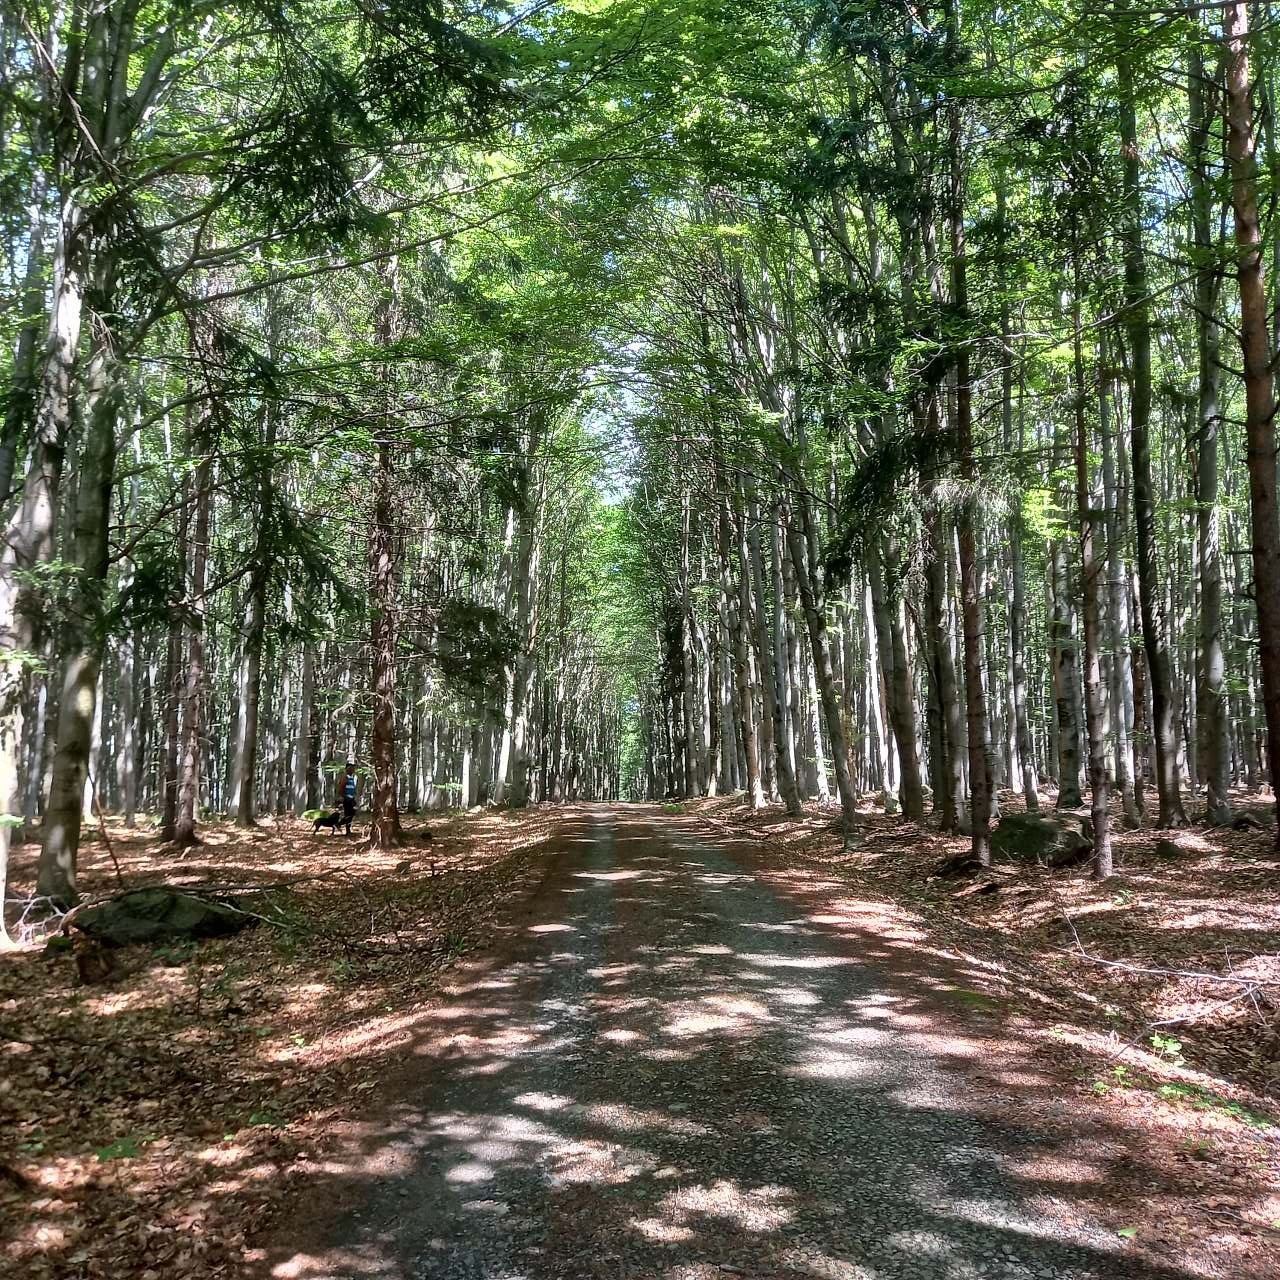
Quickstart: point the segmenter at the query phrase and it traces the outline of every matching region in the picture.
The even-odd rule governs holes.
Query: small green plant
[[[1182,1055],[1182,1042],[1175,1037],[1156,1033],[1151,1036],[1150,1042],[1154,1051],[1164,1060],[1175,1066],[1182,1066],[1185,1060]]]
[[[1191,1083],[1167,1083],[1157,1089],[1157,1095],[1167,1102],[1178,1103],[1216,1114],[1231,1117],[1253,1128],[1265,1129],[1277,1125],[1275,1118],[1263,1114],[1199,1085]]]
[[[1101,1096],[1105,1096],[1114,1088],[1124,1088],[1130,1084],[1130,1070],[1125,1064],[1117,1064],[1111,1068],[1107,1074],[1111,1078],[1099,1077],[1092,1082],[1092,1091]]]
[[[1113,895],[1111,900],[1113,904],[1119,907],[1124,908],[1131,906],[1135,900],[1135,894],[1133,890],[1129,888],[1121,888]]]
[[[141,1154],[141,1147],[147,1143],[155,1140],[154,1135],[127,1136],[96,1150],[96,1155],[99,1161],[104,1162],[113,1160],[138,1158]]]

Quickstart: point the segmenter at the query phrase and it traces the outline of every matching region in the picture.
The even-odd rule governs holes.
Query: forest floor
[[[783,1003],[910,1001],[946,1052],[893,1065],[980,1127],[944,1139],[944,1164],[1003,1131],[1021,1133],[1006,1167],[1028,1194],[998,1227],[955,1235],[961,1261],[989,1250],[988,1275],[1087,1275],[1089,1262],[1027,1246],[1035,1204],[1092,1258],[1096,1275],[1280,1277],[1280,1053],[1277,865],[1264,832],[1180,833],[1175,855],[1148,831],[1119,836],[1117,879],[1096,887],[1082,873],[1003,869],[979,884],[930,878],[935,866],[964,845],[894,819],[867,817],[856,849],[843,852],[828,809],[793,819],[728,798],[651,809],[644,841],[581,839],[589,809],[476,814],[431,822],[434,842],[383,855],[286,819],[248,834],[217,826],[185,857],[143,833],[110,829],[120,878],[101,844],[87,848],[82,886],[92,894],[145,883],[258,886],[268,924],[191,948],[128,949],[103,985],[80,985],[72,956],[31,946],[0,959],[0,1268],[36,1278],[406,1274],[370,1247],[369,1232],[396,1227],[408,1204],[432,1204],[445,1150],[473,1153],[452,1170],[476,1181],[467,1230],[544,1233],[522,1258],[464,1270],[449,1239],[414,1230],[419,1275],[754,1275],[906,1275],[919,1242],[865,1272],[840,1269],[842,1228],[821,1226],[837,1198],[879,1196],[858,1180],[919,1174],[900,1157],[847,1166],[871,1141],[906,1150],[952,1131],[882,1114],[889,1138],[869,1136],[833,1078],[863,1070],[823,1059],[803,1094],[783,1062],[809,1043],[812,1018],[753,1004],[750,973],[725,967],[735,915],[755,932],[750,953],[761,974],[797,965],[778,945],[811,948]],[[486,1076],[506,1073],[539,1106],[607,1091],[606,1129],[547,1145],[525,1208],[485,1191],[482,1153],[512,1152],[511,1135],[437,1124],[434,1153],[404,1139],[406,1107],[423,1123],[424,1088],[454,1115]],[[656,1032],[647,1013],[602,1029],[597,1008],[636,1009],[617,964],[696,1006],[672,1022],[680,1052],[644,1065],[633,1051]],[[694,1179],[678,1147],[705,1136],[702,1174],[754,1126],[773,1179]],[[581,923],[565,921],[566,896],[603,886],[612,896]],[[632,1259],[590,1234],[642,1223]],[[913,1201],[900,1191],[871,1225],[887,1239]],[[590,965],[560,935],[577,930],[609,953]],[[626,1164],[628,1141],[662,1153],[664,1164]],[[862,1044],[870,1023],[827,1030],[828,1041]],[[805,1210],[765,1202],[813,1182]],[[665,883],[628,898],[629,881],[658,867]],[[994,1158],[963,1158],[970,1192]],[[714,1220],[754,1251],[744,1257],[708,1227]],[[336,1211],[352,1197],[373,1204],[363,1221]],[[13,892],[29,888],[30,864],[19,857]],[[581,1047],[583,983],[594,1026]],[[578,1271],[561,1264],[575,1248],[591,1257]],[[853,957],[868,973],[834,983]],[[1234,975],[1227,984],[1165,971]],[[616,1189],[598,1203],[587,1194],[594,1183]],[[992,1202],[1013,1206],[1015,1198],[991,1184]],[[518,1048],[533,1027],[539,1051]],[[690,848],[709,865],[688,870]]]
[[[251,896],[254,910],[273,920],[230,937],[179,946],[126,947],[104,983],[81,984],[73,955],[33,943],[0,957],[0,1273],[32,1278],[233,1276],[242,1274],[247,1240],[279,1211],[291,1177],[307,1167],[335,1116],[360,1106],[396,1044],[402,1024],[435,988],[440,971],[489,941],[496,912],[541,874],[535,846],[558,822],[549,810],[513,815],[495,811],[407,824],[408,847],[385,854],[294,819],[263,820],[250,834],[226,824],[204,828],[202,845],[186,852],[161,844],[153,832],[112,823],[108,832],[120,875],[100,838],[83,844],[79,886],[88,898],[153,884],[264,890]],[[34,846],[16,848],[9,892],[18,898],[34,888]]]

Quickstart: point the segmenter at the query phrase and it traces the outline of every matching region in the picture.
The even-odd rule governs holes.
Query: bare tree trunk
[[[0,717],[0,804],[4,811],[0,827],[0,948],[9,942],[2,914],[10,845],[15,826],[21,825],[24,808],[19,786],[18,759],[23,737],[23,706],[30,667],[35,661],[44,609],[31,584],[31,572],[53,560],[65,452],[72,421],[74,375],[83,304],[82,217],[79,206],[69,199],[61,210],[53,270],[54,284],[45,355],[38,388],[31,451],[20,500],[6,522],[0,554]]]
[[[204,455],[197,465],[193,479],[194,517],[190,550],[191,559],[189,596],[186,609],[187,651],[184,695],[182,756],[174,840],[181,848],[198,844],[197,829],[203,756],[203,701],[205,677],[205,657],[204,640],[211,501],[212,459]],[[207,450],[209,442],[202,431],[195,442],[199,450]]]
[[[759,509],[753,498],[748,514],[752,526],[746,542],[747,559],[741,566],[744,573],[749,569],[754,603],[753,611],[764,713],[771,720],[776,775],[779,793],[787,813],[794,816],[803,812],[794,774],[787,750],[787,734],[783,711],[782,692],[774,649],[765,612],[766,593],[761,549],[759,542]]]
[[[1157,608],[1159,582],[1149,429],[1152,395],[1152,371],[1150,301],[1142,234],[1143,213],[1133,71],[1127,52],[1117,62],[1120,132],[1123,166],[1123,247],[1126,317],[1131,365],[1130,423],[1133,499],[1142,627],[1152,705],[1152,734],[1161,828],[1186,826],[1177,771],[1174,711],[1168,650]],[[1128,13],[1127,1],[1117,14]]]
[[[1275,423],[1276,405],[1258,205],[1258,186],[1249,59],[1250,39],[1248,5],[1241,0],[1228,0],[1224,13],[1224,33],[1227,40],[1226,97],[1231,194],[1238,259],[1237,272],[1241,310],[1241,342],[1246,400],[1247,471],[1249,476],[1254,592],[1258,624],[1258,649],[1267,737],[1267,764],[1274,794],[1280,778],[1280,520],[1276,511],[1277,451]],[[1280,825],[1275,837],[1280,844]]]
[[[58,718],[57,741],[44,826],[44,844],[40,856],[37,891],[58,905],[71,906],[78,898],[75,879],[85,787],[104,642],[101,613],[108,566],[108,528],[112,500],[120,387],[106,339],[100,339],[90,361],[84,394],[89,406],[88,423],[79,461],[70,558],[77,577],[60,628],[59,645],[65,664]]]
[[[1213,826],[1230,822],[1231,812],[1227,791],[1227,712],[1222,624],[1222,570],[1219,539],[1218,494],[1220,343],[1216,314],[1219,286],[1214,257],[1213,197],[1209,167],[1215,162],[1210,150],[1212,116],[1203,60],[1198,44],[1192,40],[1189,53],[1188,80],[1188,126],[1191,160],[1193,236],[1197,252],[1195,278],[1198,372],[1198,401],[1196,451],[1196,490],[1200,601],[1197,654],[1196,725],[1197,772],[1205,778],[1205,820]]]
[[[857,811],[857,799],[850,773],[848,747],[845,739],[832,666],[824,608],[808,557],[809,546],[816,543],[816,534],[808,507],[807,495],[792,475],[785,477],[799,497],[799,526],[794,518],[787,522],[787,532],[801,603],[808,627],[814,672],[824,716],[847,842],[852,837]]]
[[[1057,730],[1056,753],[1059,793],[1058,808],[1074,808],[1083,803],[1079,785],[1080,767],[1080,730],[1077,712],[1079,676],[1071,606],[1069,573],[1065,538],[1059,537],[1054,540],[1051,550],[1051,573],[1050,584],[1052,601],[1051,636],[1051,658],[1053,666],[1053,688]]]
[[[942,516],[935,499],[926,518],[925,612],[927,636],[923,645],[928,656],[933,693],[934,733],[936,746],[932,780],[934,785],[933,811],[946,832],[959,832],[965,823],[963,761],[965,734],[950,634],[950,611],[947,607],[947,561],[949,546]]]
[[[302,652],[299,722],[296,740],[292,785],[292,806],[295,814],[303,814],[309,807],[311,786],[310,781],[313,770],[312,743],[312,706],[315,690],[315,675],[313,650],[310,642],[304,642]]]
[[[1120,492],[1124,470],[1116,456],[1120,451],[1121,437],[1113,432],[1113,402],[1109,388],[1114,385],[1107,367],[1104,347],[1099,385],[1099,404],[1107,546],[1108,584],[1108,624],[1112,654],[1116,788],[1120,790],[1126,823],[1135,827],[1140,820],[1133,742],[1134,732],[1134,682],[1128,606],[1127,573],[1123,551],[1127,509]]]
[[[373,715],[371,746],[373,789],[370,841],[375,847],[388,848],[398,844],[401,836],[396,797],[395,705],[397,664],[396,657],[397,633],[395,615],[397,578],[394,518],[394,473],[390,441],[379,442],[375,478],[374,514],[370,542],[370,578]]]
[[[974,455],[969,346],[964,340],[956,348],[956,430],[959,471],[968,491],[963,497],[958,520],[966,716],[968,747],[972,855],[986,866],[990,861],[990,827],[992,791],[991,753],[983,676],[984,619],[976,535],[977,515],[977,469]],[[962,322],[967,321],[969,308],[964,216],[963,132],[959,97],[952,95],[949,107],[951,284],[953,305]],[[957,0],[947,0],[948,46],[958,65],[960,54],[960,19]]]
[[[1106,880],[1112,873],[1109,803],[1110,797],[1107,767],[1101,661],[1102,636],[1099,577],[1102,568],[1095,551],[1095,534],[1100,514],[1092,506],[1089,476],[1089,443],[1086,410],[1086,392],[1082,339],[1082,289],[1078,244],[1074,256],[1075,269],[1073,323],[1073,363],[1075,379],[1075,450],[1076,502],[1080,534],[1084,691],[1094,849],[1093,874],[1096,880]]]
[[[748,801],[753,809],[762,808],[765,799],[761,776],[760,751],[752,693],[749,656],[748,620],[744,616],[742,603],[745,593],[740,591],[729,595],[729,615],[734,644],[734,675],[737,691],[737,701],[746,765],[746,788]],[[727,525],[728,519],[727,511],[722,508],[721,518]],[[727,564],[721,570],[727,576],[729,572]]]

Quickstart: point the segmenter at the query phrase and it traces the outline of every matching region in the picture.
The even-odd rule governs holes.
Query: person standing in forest
[[[342,812],[342,824],[348,837],[352,835],[352,824],[355,813],[358,784],[355,759],[347,758],[345,774],[340,781],[339,796]]]

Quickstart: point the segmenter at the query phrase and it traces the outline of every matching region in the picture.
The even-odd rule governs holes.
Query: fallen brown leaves
[[[80,986],[72,956],[32,946],[0,956],[0,1109],[0,1270],[30,1277],[140,1277],[145,1280],[238,1274],[246,1243],[287,1194],[291,1176],[322,1155],[328,1124],[365,1094],[398,1041],[398,1026],[429,993],[440,969],[484,942],[496,909],[536,871],[532,850],[552,823],[550,816],[490,813],[431,823],[434,842],[382,853],[336,836],[313,836],[307,823],[284,818],[247,833],[227,826],[208,829],[202,845],[185,853],[161,846],[153,836],[112,827],[111,840],[126,887],[157,883],[255,889],[247,901],[260,924],[236,937],[193,945],[127,949],[105,985]],[[82,888],[90,895],[114,893],[118,880],[104,849],[90,843],[83,852]],[[31,858],[18,850],[12,891],[20,894],[33,878]]]

